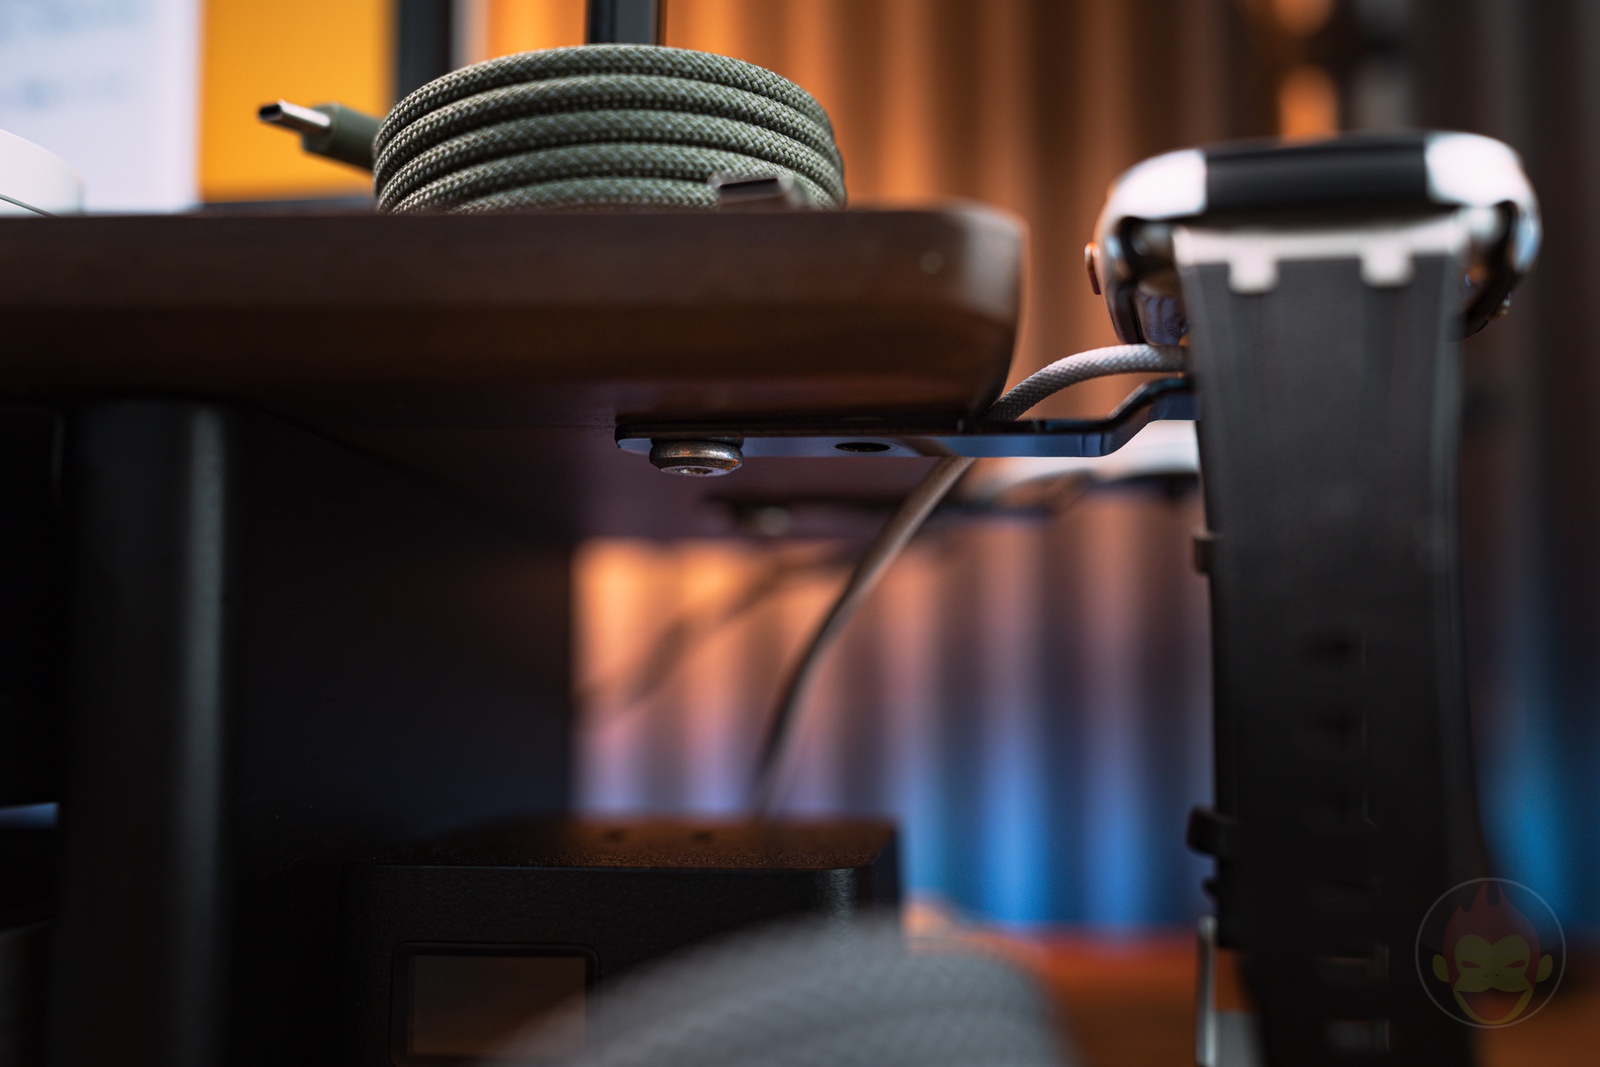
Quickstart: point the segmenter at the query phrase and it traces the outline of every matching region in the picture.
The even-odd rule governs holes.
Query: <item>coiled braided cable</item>
[[[374,186],[380,212],[485,211],[585,205],[715,207],[717,193],[706,183],[713,174],[788,174],[818,207],[842,208],[846,198],[842,164],[826,112],[804,89],[770,71],[730,57],[651,45],[591,45],[516,54],[463,68],[421,87],[394,106],[374,141]]]
[[[815,667],[896,558],[951,489],[976,461],[969,456],[943,457],[897,509],[857,561],[855,567],[781,687],[759,751],[750,806],[758,814],[767,812],[774,802],[786,744],[794,731],[794,720]],[[1053,362],[1009,390],[986,411],[984,421],[1013,421],[1049,396],[1072,385],[1094,378],[1127,373],[1184,370],[1184,348],[1141,344],[1109,346],[1082,352]]]

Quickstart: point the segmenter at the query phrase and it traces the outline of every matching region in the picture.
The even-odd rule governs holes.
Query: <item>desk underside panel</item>
[[[975,412],[996,395],[1008,370],[1017,312],[1021,233],[1013,222],[986,207],[962,206],[938,211],[728,214],[667,213],[388,217],[371,216],[117,217],[0,221],[0,328],[5,390],[13,394],[183,391],[289,410],[316,397],[358,418],[528,425],[611,425],[618,415],[814,410]]]
[[[103,217],[0,221],[0,395],[63,404],[110,394],[186,396],[252,406],[337,440],[545,532],[671,536],[728,533],[730,507],[707,499],[881,503],[906,492],[928,463],[915,460],[759,461],[730,478],[699,486],[659,475],[637,457],[618,454],[610,436],[618,421],[796,413],[958,417],[980,411],[1004,386],[1016,334],[1022,237],[1014,221],[981,205],[960,205],[932,211],[556,214],[482,217],[276,216]]]

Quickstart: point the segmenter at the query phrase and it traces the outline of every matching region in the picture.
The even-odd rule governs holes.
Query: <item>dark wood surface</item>
[[[1194,1062],[1194,987],[1196,964],[1193,937],[1181,931],[1168,934],[1143,933],[1122,937],[1065,932],[1002,936],[988,939],[1032,970],[1054,998],[1065,1031],[1083,1067],[1187,1067]],[[1600,1032],[1600,946],[1589,944],[1577,947],[1569,962],[1569,973],[1548,1006],[1522,1024],[1477,1032],[1477,1048],[1481,1067],[1589,1067]]]
[[[418,390],[415,404],[372,409],[380,419],[575,425],[612,422],[617,414],[808,409],[974,411],[998,391],[1007,369],[1017,309],[1018,231],[1004,216],[978,206],[941,211],[379,217],[365,216],[117,217],[0,221],[0,389],[10,394],[169,389],[256,400],[341,392],[346,400]]]
[[[374,216],[110,217],[0,222],[0,397],[66,401],[109,394],[181,395],[223,399],[260,408],[428,478],[519,519],[584,533],[706,533],[726,529],[727,507],[704,505],[706,496],[888,499],[915,481],[923,460],[762,462],[711,484],[687,485],[617,452],[610,436],[619,419],[781,412],[968,414],[998,395],[1009,367],[1018,311],[1021,233],[1008,217],[979,205],[958,205],[935,211],[382,217]]]

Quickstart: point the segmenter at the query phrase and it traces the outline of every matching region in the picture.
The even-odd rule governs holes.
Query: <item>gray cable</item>
[[[1125,373],[1180,371],[1184,370],[1184,348],[1134,344],[1100,347],[1057,360],[1031,375],[1006,393],[989,408],[984,417],[986,421],[1011,421],[1017,419],[1046,398],[1068,387],[1089,379]]]
[[[601,111],[537,115],[464,132],[421,152],[384,179],[382,204],[387,211],[431,183],[468,168],[531,152],[580,146],[645,145],[682,145],[730,152],[764,164],[777,164],[826,188],[835,201],[844,198],[837,164],[809,146],[739,121],[706,114],[667,114],[646,109],[617,109]]]
[[[593,45],[524,53],[470,66],[427,84],[396,104],[374,138],[374,186],[380,212],[487,211],[573,206],[634,206],[715,207],[717,194],[705,184],[714,175],[790,174],[810,202],[825,208],[843,207],[846,196],[842,164],[825,111],[805,91],[774,73],[730,57],[650,45]]]
[[[890,565],[946,495],[975,462],[971,457],[944,457],[902,503],[859,558],[851,574],[781,687],[759,752],[751,803],[754,812],[765,813],[774,802],[786,742],[793,734],[797,711],[818,662],[883,576]],[[1184,349],[1173,346],[1119,345],[1090,350],[1055,361],[1024,380],[991,405],[984,417],[986,421],[1013,421],[1047,397],[1081,381],[1117,374],[1184,370]]]
[[[769,160],[701,147],[664,144],[593,144],[557,147],[508,156],[464,168],[428,184],[396,203],[379,202],[380,210],[411,212],[450,208],[481,211],[484,203],[498,196],[500,203],[517,203],[516,195],[557,183],[655,181],[683,182],[704,186],[710,174],[753,174],[772,169]],[[819,203],[833,205],[835,197],[805,175],[791,171],[800,185]]]
[[[373,147],[382,119],[336,103],[322,104],[307,108],[282,99],[258,107],[257,116],[261,122],[300,134],[303,151],[370,171],[374,165]]]

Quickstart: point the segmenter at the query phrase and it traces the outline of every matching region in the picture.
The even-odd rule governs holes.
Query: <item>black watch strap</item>
[[[1417,928],[1436,897],[1482,868],[1461,660],[1456,498],[1459,409],[1457,318],[1465,234],[1454,235],[1449,215],[1334,239],[1191,228],[1177,232],[1177,246],[1198,399],[1214,644],[1216,806],[1191,825],[1191,840],[1216,853],[1220,942],[1243,952],[1246,979],[1261,1015],[1262,1049],[1269,1067],[1383,1062],[1457,1067],[1471,1062],[1470,1031],[1430,1004],[1413,962]]]

